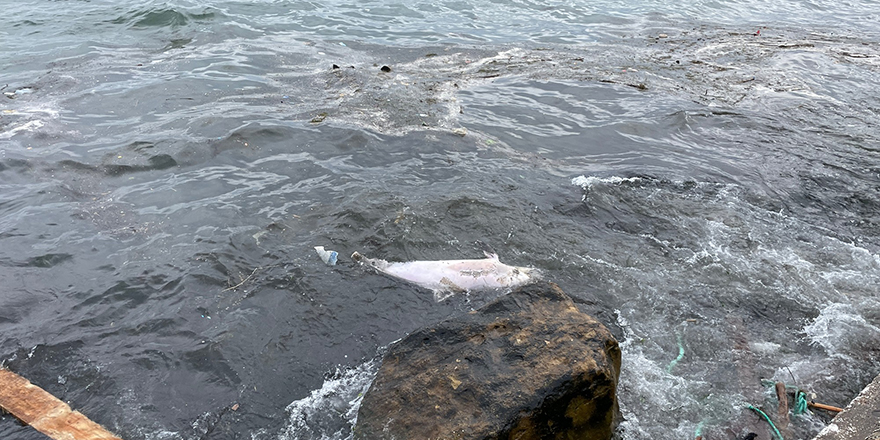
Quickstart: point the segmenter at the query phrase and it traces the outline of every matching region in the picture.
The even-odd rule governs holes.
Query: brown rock
[[[602,324],[577,309],[571,299],[551,282],[521,288],[471,313],[449,319],[435,326],[414,332],[391,347],[385,357],[379,372],[361,404],[355,429],[355,439],[518,439],[609,439],[618,415],[616,391],[621,359],[618,343]]]

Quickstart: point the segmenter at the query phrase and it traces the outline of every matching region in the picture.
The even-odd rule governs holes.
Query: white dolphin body
[[[458,292],[519,287],[540,278],[540,274],[537,269],[507,265],[500,262],[497,255],[486,253],[485,259],[395,262],[390,262],[380,259],[370,259],[355,251],[351,257],[354,261],[369,265],[379,271],[396,278],[411,282],[433,291],[435,300],[441,301]]]

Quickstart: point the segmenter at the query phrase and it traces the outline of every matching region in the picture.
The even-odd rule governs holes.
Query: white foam
[[[619,431],[623,439],[633,439],[656,438],[658,430],[673,431],[673,438],[689,438],[694,431],[699,420],[694,412],[694,408],[701,408],[704,403],[696,402],[694,388],[700,386],[700,382],[668,373],[664,367],[645,353],[645,349],[654,345],[650,339],[637,336],[631,330],[624,330],[629,335],[620,345],[623,355],[623,359],[619,384],[620,408],[624,418],[619,427]],[[681,414],[680,419],[665,426],[654,426],[651,417],[642,422],[638,415],[648,415],[658,408],[677,408]],[[627,323],[626,319],[618,316],[618,324]]]
[[[635,177],[629,178],[625,178],[617,176],[613,176],[605,178],[601,178],[593,176],[586,176],[582,175],[571,179],[571,184],[579,186],[585,191],[591,190],[593,186],[598,184],[613,185],[617,185],[625,182],[634,183],[641,181],[641,178]],[[581,198],[584,202],[587,196],[585,193]]]
[[[594,185],[599,184],[614,185],[626,182],[631,183],[635,183],[641,181],[641,178],[637,177],[625,178],[618,176],[612,176],[604,178],[601,178],[593,176],[586,177],[588,176],[581,175],[572,179],[571,182],[574,185],[580,186],[585,190],[589,190]]]
[[[143,437],[148,440],[179,440],[182,438],[180,434],[176,432],[169,431],[163,430],[151,432],[140,432]]]
[[[818,435],[818,437],[819,437],[832,434],[836,434],[840,432],[839,426],[835,423],[831,423],[822,430]]]
[[[766,341],[762,342],[759,342],[750,342],[749,347],[752,352],[767,354],[773,354],[779,352],[781,346],[780,344]]]
[[[325,380],[321,388],[313,391],[308,397],[292,402],[286,409],[290,416],[287,426],[279,436],[279,440],[331,440],[350,439],[361,401],[378,371],[378,366],[376,360],[371,360],[351,369],[338,369],[333,379]]]
[[[4,132],[0,132],[0,139],[8,139],[20,132],[29,131],[34,131],[44,126],[43,122],[39,120],[32,120],[20,125],[14,127]]]
[[[861,315],[854,305],[834,303],[824,307],[813,321],[804,327],[804,331],[812,343],[823,347],[829,355],[847,357],[847,352],[852,338],[856,336],[862,339],[880,340],[880,328],[870,324]]]

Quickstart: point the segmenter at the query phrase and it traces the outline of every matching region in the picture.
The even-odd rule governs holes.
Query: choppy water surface
[[[848,2],[599,2],[460,1],[380,2],[175,2],[6,2],[0,37],[0,361],[128,439],[332,439],[345,437],[385,346],[421,326],[484,304],[492,295],[470,295],[436,303],[430,293],[357,267],[346,257],[354,251],[391,260],[476,258],[487,244],[507,263],[538,267],[619,337],[625,354],[619,397],[625,419],[617,433],[621,439],[682,439],[700,430],[709,438],[730,438],[767,429],[744,404],[776,406],[761,377],[810,389],[820,402],[843,406],[880,371],[880,25],[876,1]],[[827,414],[795,416],[790,438],[809,438],[828,422]],[[0,438],[42,438],[6,416],[0,419]],[[313,253],[316,244],[340,251],[340,265],[328,268]]]

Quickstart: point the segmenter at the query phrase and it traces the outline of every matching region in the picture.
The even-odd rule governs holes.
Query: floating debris
[[[839,413],[843,411],[843,408],[833,406],[825,404],[818,403],[811,401],[807,403],[809,407],[812,408],[825,410],[830,412]]]
[[[323,122],[328,115],[328,113],[326,112],[322,112],[310,120],[310,122],[315,124]]]
[[[119,440],[121,439],[77,411],[73,411],[68,405],[26,379],[8,370],[0,368],[0,408],[10,413],[20,420],[53,439],[58,440]]]
[[[315,246],[314,248],[319,257],[321,258],[324,263],[331,266],[336,265],[338,256],[338,252],[330,250],[325,250],[323,246]]]

